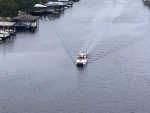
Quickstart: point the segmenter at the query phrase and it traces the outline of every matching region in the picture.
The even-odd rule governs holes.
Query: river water
[[[32,32],[23,32],[17,33],[17,37],[13,40],[0,44],[0,113],[150,113],[150,69],[149,71],[150,64],[150,35],[149,12],[148,8],[143,6],[142,0],[82,0],[79,2],[75,3],[73,7],[68,9],[59,17],[53,17],[50,15],[46,17],[41,17],[39,30]],[[77,68],[74,62],[79,51],[86,50],[93,44],[93,46],[89,52],[89,60],[87,65],[82,68]]]

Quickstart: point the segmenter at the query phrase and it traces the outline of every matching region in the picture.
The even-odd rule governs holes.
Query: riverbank
[[[32,12],[32,13],[28,14],[25,12],[21,12],[20,10],[18,16],[13,18],[7,17],[1,17],[0,19],[2,24],[0,25],[0,29],[2,32],[2,37],[1,35],[0,39],[4,40],[6,39],[3,33],[6,32],[4,33],[10,34],[9,36],[10,38],[13,30],[13,37],[15,32],[15,36],[17,31],[24,31],[28,30],[30,31],[34,31],[39,29],[39,18],[43,16],[47,16],[51,15],[51,16],[53,15],[55,17],[60,17],[60,15],[64,13],[65,10],[71,7],[72,7],[74,2],[77,2],[76,0],[73,2],[74,1],[67,0],[69,1],[57,2],[49,2],[44,5],[40,4],[35,4],[34,7],[35,5],[37,9]],[[11,33],[9,32],[7,31],[11,31]],[[31,16],[34,15],[36,16]]]

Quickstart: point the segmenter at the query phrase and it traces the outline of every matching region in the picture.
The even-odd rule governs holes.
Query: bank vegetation
[[[49,1],[47,0],[0,0],[0,17],[13,17],[17,15],[18,13],[18,11],[22,11],[28,13],[33,9],[34,4],[40,3],[42,4],[43,2],[43,4]]]

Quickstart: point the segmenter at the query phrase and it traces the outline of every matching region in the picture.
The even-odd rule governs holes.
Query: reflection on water
[[[47,15],[44,15],[40,17],[40,20],[45,21],[53,21],[60,18],[63,14],[51,14]]]
[[[22,33],[26,33],[33,34],[37,33],[39,29],[37,27],[37,29],[25,30],[24,29],[20,30],[17,31],[17,34]]]

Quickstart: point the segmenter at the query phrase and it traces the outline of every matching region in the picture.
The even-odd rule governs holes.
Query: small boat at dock
[[[8,38],[9,36],[10,38],[10,33],[8,32],[6,32],[2,30],[0,30],[0,40],[4,40]]]

